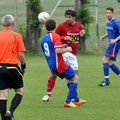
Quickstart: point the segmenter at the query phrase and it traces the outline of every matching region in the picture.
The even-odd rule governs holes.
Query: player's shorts
[[[72,70],[78,70],[78,66],[77,57],[73,54],[71,52],[67,52],[63,54],[64,61],[68,64],[74,69]]]
[[[11,88],[16,89],[24,87],[23,86],[23,76],[21,71],[20,70],[19,66],[17,65],[4,64],[0,64],[0,90],[5,90],[3,89]]]
[[[113,44],[109,44],[109,45],[104,55],[106,57],[110,57],[111,60],[116,61],[116,58],[120,48],[120,42],[117,42]]]
[[[69,66],[66,71],[65,69],[65,72],[61,73],[56,73],[61,79],[66,78],[67,79],[71,79],[75,76],[75,72],[69,64]]]

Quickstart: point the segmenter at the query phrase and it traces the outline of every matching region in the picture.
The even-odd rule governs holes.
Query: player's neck
[[[114,18],[113,16],[112,18],[107,21],[111,22]]]
[[[49,33],[55,33],[55,30],[51,30],[49,31],[47,32]]]

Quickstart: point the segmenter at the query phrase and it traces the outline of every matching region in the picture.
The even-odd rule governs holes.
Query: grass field
[[[25,88],[23,101],[22,102],[19,108],[15,113],[15,120],[68,120],[116,120],[120,118],[120,113],[119,115],[120,109],[120,77],[114,74],[110,71],[110,75],[111,85],[108,87],[98,87],[98,83],[100,83],[104,78],[104,76],[102,70],[102,65],[101,61],[102,55],[78,55],[79,69],[79,75],[80,79],[78,87],[78,92],[79,96],[83,99],[87,99],[88,101],[86,105],[82,105],[78,108],[64,108],[63,105],[67,95],[68,91],[66,84],[66,79],[62,80],[58,78],[57,79],[55,88],[54,88],[52,96],[50,102],[46,103],[41,100],[42,98],[46,93],[46,91],[47,81],[50,75],[50,72],[45,60],[44,57],[40,56],[31,57],[27,57],[27,71],[24,77]],[[120,67],[119,63],[120,61],[119,59],[116,64]],[[11,100],[11,96],[10,94],[9,101]],[[9,93],[13,95],[13,91]],[[10,102],[8,102],[9,106]],[[118,58],[120,57],[119,55]]]

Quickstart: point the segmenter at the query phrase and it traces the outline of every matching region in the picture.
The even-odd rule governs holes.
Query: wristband
[[[26,68],[26,62],[25,64],[21,64],[21,68],[22,70]]]

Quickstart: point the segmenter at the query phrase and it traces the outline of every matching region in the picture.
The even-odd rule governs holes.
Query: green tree
[[[81,38],[78,45],[78,49],[81,51],[85,51],[85,40],[89,35],[89,30],[88,32],[89,28],[89,24],[93,22],[94,20],[94,18],[92,17],[88,8],[87,5],[91,3],[90,2],[89,0],[75,0],[75,10],[77,14],[77,18],[76,16],[77,21],[83,25],[86,33],[84,37]]]
[[[38,20],[38,15],[42,10],[42,8],[40,4],[40,0],[28,0],[26,1],[27,11],[27,19],[26,34],[26,39],[25,41],[26,47],[29,53],[37,54],[38,52],[39,45],[38,40],[40,36],[41,32],[40,24],[41,24]]]

